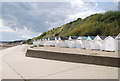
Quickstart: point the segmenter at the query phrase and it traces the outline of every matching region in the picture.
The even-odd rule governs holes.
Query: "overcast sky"
[[[3,2],[1,7],[1,4],[0,7],[0,31],[2,34],[2,38],[0,34],[0,40],[18,40],[32,38],[36,36],[38,36],[43,32],[47,31],[50,29],[61,26],[64,24],[77,19],[78,18],[83,18],[83,19],[88,16],[92,14],[99,13],[103,13],[110,10],[115,11],[118,9],[118,3],[116,2],[84,2],[81,0],[76,0],[72,2]]]

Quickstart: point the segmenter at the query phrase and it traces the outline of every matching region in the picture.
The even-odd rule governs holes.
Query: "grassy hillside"
[[[84,19],[79,18],[76,20],[69,23],[63,25],[63,26],[56,28],[54,28],[48,31],[41,34],[40,36],[36,37],[36,39],[51,37],[57,37],[61,36],[59,37],[74,36],[91,36],[102,35],[107,36],[111,35],[112,36],[116,36],[119,32],[120,34],[120,12],[114,11],[110,11],[108,12],[107,12],[103,14],[96,14],[89,16]]]

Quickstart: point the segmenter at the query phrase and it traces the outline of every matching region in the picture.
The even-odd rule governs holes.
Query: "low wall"
[[[120,67],[120,63],[118,63],[120,60],[120,58],[110,57],[96,56],[90,55],[80,54],[76,54],[66,53],[56,52],[48,51],[40,50],[28,49],[26,53],[26,56],[29,57],[41,58],[46,59],[57,60],[71,62],[82,63],[93,64],[107,66]]]

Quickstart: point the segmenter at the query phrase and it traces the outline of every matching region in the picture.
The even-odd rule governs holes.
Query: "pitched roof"
[[[81,40],[81,39],[86,40],[87,38],[88,37],[80,36],[76,39]]]
[[[88,38],[91,38],[92,41],[95,37],[96,36],[88,36],[87,39],[88,41],[89,39]]]
[[[63,40],[68,40],[68,37],[60,37],[62,41]]]
[[[116,39],[119,39],[120,41],[120,32],[116,37]]]
[[[76,39],[79,37],[77,36],[69,36],[69,40]]]
[[[103,41],[106,37],[107,36],[99,36]]]
[[[77,36],[71,36],[72,39],[77,39],[79,37]]]
[[[120,38],[120,32],[116,37]]]
[[[55,40],[55,37],[51,37],[48,39],[52,40]]]
[[[108,38],[112,38],[115,39],[115,36],[109,36],[104,39],[107,40]]]
[[[115,40],[115,36],[110,36],[113,37]]]
[[[105,36],[101,36],[97,35],[94,39],[95,40],[103,40],[107,37]]]

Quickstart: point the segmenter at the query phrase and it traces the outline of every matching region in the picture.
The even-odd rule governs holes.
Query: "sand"
[[[66,53],[79,54],[93,55],[103,56],[112,57],[119,57],[117,56],[119,55],[114,52],[110,52],[95,50],[86,49],[74,48],[68,48],[54,47],[35,47],[31,49],[38,50],[44,50],[48,51],[61,52]]]

